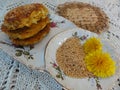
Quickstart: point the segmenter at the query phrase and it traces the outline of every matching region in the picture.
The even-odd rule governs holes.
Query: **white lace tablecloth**
[[[62,86],[55,81],[48,72],[44,71],[44,72],[42,71],[32,70],[28,68],[24,65],[18,62],[11,57],[7,54],[1,49],[0,50],[0,90],[62,90]],[[79,1],[89,3],[97,6],[104,10],[107,14],[110,19],[110,30],[100,35],[101,39],[105,39],[109,41],[115,49],[119,57],[120,57],[120,0],[0,0],[0,26],[3,21],[4,15],[11,9],[18,6],[30,3],[35,2],[43,3],[49,9],[50,13],[55,13],[56,7],[59,4],[61,4],[68,1]],[[112,87],[111,90],[120,90],[120,82],[118,77],[113,85],[113,89]]]

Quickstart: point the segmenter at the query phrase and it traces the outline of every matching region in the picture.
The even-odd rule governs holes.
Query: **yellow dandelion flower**
[[[91,53],[93,51],[98,50],[102,50],[102,45],[100,41],[100,39],[93,37],[92,37],[87,40],[86,41],[83,45],[84,50],[86,54]]]
[[[85,60],[86,65],[87,69],[91,72],[96,76],[99,77],[104,78],[114,75],[112,74],[116,74],[115,73],[116,68],[115,63],[112,59],[108,53],[105,53],[100,50],[96,50],[98,51],[95,51],[86,55]]]

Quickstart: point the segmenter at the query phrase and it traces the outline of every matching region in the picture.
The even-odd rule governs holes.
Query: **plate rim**
[[[46,54],[48,47],[50,43],[53,39],[59,37],[57,36],[63,33],[65,33],[71,31],[75,29],[79,29],[77,31],[80,29],[86,31],[90,33],[92,33],[96,34],[98,38],[100,38],[99,35],[93,32],[91,32],[87,30],[80,28],[76,27],[78,28],[74,28],[64,31],[63,31],[55,35],[55,36],[50,39],[45,48],[45,55],[44,53],[45,60],[44,58],[45,62],[45,71],[47,71],[58,83],[62,86],[64,86],[62,87],[68,90],[71,90],[71,87],[70,89],[61,83],[60,83],[58,79],[57,81],[57,77],[56,79],[47,68],[46,62],[47,62],[46,58]],[[118,62],[119,60],[120,62],[120,58],[117,52],[115,51],[117,50],[114,50],[117,55]],[[114,49],[114,46],[113,48],[112,44],[109,45]],[[109,43],[111,43],[107,40],[103,40],[106,41]],[[111,86],[110,89],[114,87],[115,86]],[[119,77],[118,75],[117,79]],[[114,83],[116,81],[115,79]],[[71,32],[71,34],[72,34],[72,33]],[[68,38],[67,37],[67,39],[68,39]],[[102,42],[102,39],[101,40]],[[116,76],[117,76],[117,75],[116,74]],[[109,87],[108,88],[109,90]]]

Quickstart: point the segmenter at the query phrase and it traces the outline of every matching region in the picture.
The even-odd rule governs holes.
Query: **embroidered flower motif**
[[[50,23],[51,28],[57,27],[57,23],[53,22]]]
[[[34,45],[30,45],[29,48],[29,50],[25,50],[24,46],[21,46],[10,43],[11,42],[0,41],[1,44],[4,44],[15,48],[13,49],[17,49],[15,51],[15,56],[19,57],[23,55],[24,55],[24,56],[27,60],[32,59],[33,61],[34,58],[32,54],[30,53],[30,49],[31,51],[34,47]]]

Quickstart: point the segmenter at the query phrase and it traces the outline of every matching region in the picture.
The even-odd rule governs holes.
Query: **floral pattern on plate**
[[[83,39],[81,43],[83,44],[85,41],[85,40],[89,38],[95,36],[93,37],[98,37],[98,35],[94,33],[78,28],[73,28],[75,29],[71,29],[58,34],[53,38],[52,38],[48,44],[47,49],[46,47],[45,58],[46,66],[46,70],[48,70],[53,77],[61,84],[68,89],[73,90],[107,90],[112,89],[112,88],[119,76],[120,71],[119,69],[120,65],[119,62],[120,62],[117,54],[114,49],[110,44],[108,41],[104,40],[101,39],[101,41],[103,45],[103,49],[105,52],[109,52],[111,56],[116,63],[117,69],[116,74],[113,76],[109,78],[104,79],[100,78],[81,78],[83,79],[72,78],[65,75],[64,74],[60,68],[59,67],[59,66],[56,61],[56,51],[60,45],[64,42],[69,38],[73,36],[77,36],[78,38],[78,36]],[[87,38],[86,37],[87,35]]]

